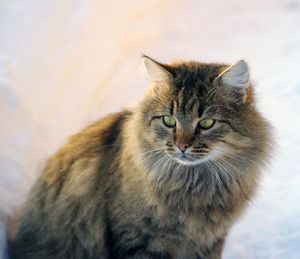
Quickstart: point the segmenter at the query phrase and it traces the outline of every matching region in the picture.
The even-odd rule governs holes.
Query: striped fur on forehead
[[[174,81],[174,85],[175,89],[179,91],[181,89],[187,87],[192,91],[195,91],[201,96],[205,95],[209,91],[212,86],[214,81],[220,73],[226,66],[222,64],[209,64],[194,62],[187,62],[175,65],[173,72],[175,74]]]
[[[224,69],[224,65],[213,64],[203,64],[195,62],[187,62],[189,63],[179,64],[175,65],[173,72],[175,75],[173,83],[173,103],[174,111],[178,113],[187,114],[196,112],[200,118],[202,116],[204,109],[208,107],[210,99],[209,96],[215,87],[214,81],[222,69]]]
[[[183,88],[180,93],[176,96],[174,98],[172,101],[172,107],[173,109],[172,114],[178,115],[179,114],[184,115],[182,116],[191,115],[201,117],[203,113],[204,107],[204,102],[205,104],[204,98],[195,93],[192,94],[188,93],[189,94],[183,93]]]

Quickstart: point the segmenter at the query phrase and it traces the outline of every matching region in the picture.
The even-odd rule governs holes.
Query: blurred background
[[[69,135],[77,132],[100,117],[132,104],[144,93],[148,86],[139,69],[141,52],[164,62],[171,62],[179,59],[209,62],[224,62],[231,63],[243,58],[249,63],[256,88],[259,108],[275,127],[278,147],[274,154],[273,164],[266,171],[256,199],[251,204],[244,216],[232,230],[225,248],[224,258],[286,258],[293,259],[300,258],[300,133],[300,0],[254,0],[250,1],[234,0],[221,1],[185,0],[148,0],[105,1],[99,0],[0,0],[0,244],[0,258],[4,256],[6,224],[23,203],[30,188],[42,169],[46,159],[65,143]]]

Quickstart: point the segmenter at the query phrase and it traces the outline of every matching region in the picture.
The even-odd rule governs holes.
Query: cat
[[[10,242],[11,258],[16,259],[44,259],[53,258],[60,259],[125,258],[200,259],[214,259],[221,258],[225,240],[230,229],[252,198],[259,183],[261,172],[268,160],[272,145],[272,127],[261,115],[255,105],[254,90],[249,77],[249,67],[243,59],[232,65],[194,62],[179,62],[171,64],[163,64],[143,55],[143,64],[151,85],[144,97],[134,108],[110,115],[88,127],[82,132],[70,138],[69,142],[49,160],[43,173],[32,190],[16,236]]]

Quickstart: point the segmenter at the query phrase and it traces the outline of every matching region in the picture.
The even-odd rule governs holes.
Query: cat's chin
[[[182,165],[191,166],[198,165],[204,162],[205,159],[193,159],[193,160],[185,156],[181,156],[179,157],[175,157],[175,161]]]
[[[174,157],[174,160],[178,163],[182,165],[189,166],[201,165],[210,160],[214,160],[221,156],[222,154],[223,153],[218,150],[212,150],[209,154],[203,157],[198,159],[190,158],[189,156],[185,155],[178,155]]]

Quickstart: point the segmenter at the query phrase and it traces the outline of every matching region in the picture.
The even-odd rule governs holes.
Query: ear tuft
[[[222,83],[227,86],[243,90],[246,90],[249,86],[249,69],[248,64],[243,60],[241,60],[236,63],[230,66],[223,71],[222,71],[218,77],[219,78],[220,78]]]
[[[173,79],[173,78],[172,74],[165,69],[161,64],[150,58],[146,56],[143,56],[142,60],[142,64],[147,76],[150,81],[155,82],[163,82],[161,81],[167,82]]]

